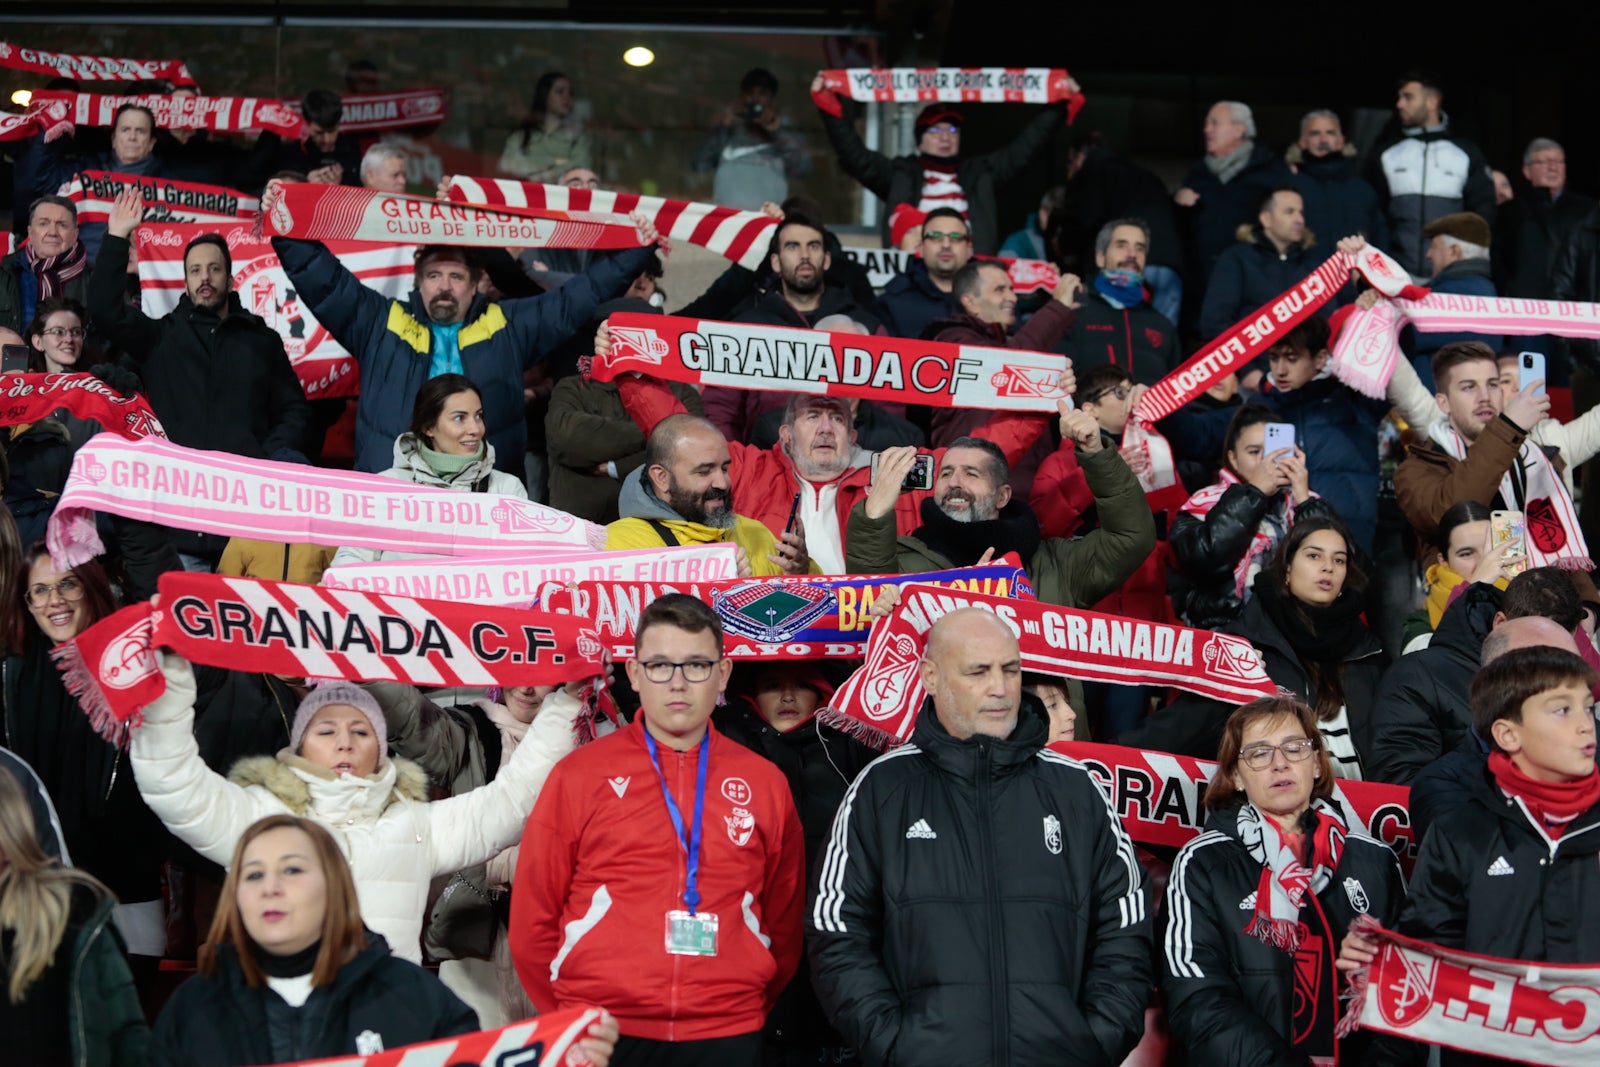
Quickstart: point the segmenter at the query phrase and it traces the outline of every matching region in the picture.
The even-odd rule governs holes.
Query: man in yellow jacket
[[[624,480],[619,499],[620,520],[607,525],[607,549],[631,549],[730,541],[738,546],[740,577],[820,573],[809,559],[799,522],[777,539],[762,522],[735,514],[729,470],[731,459],[726,438],[713,424],[699,417],[679,413],[660,421],[647,438],[645,462]]]

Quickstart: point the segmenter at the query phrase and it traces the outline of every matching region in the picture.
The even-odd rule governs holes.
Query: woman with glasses
[[[81,303],[69,297],[51,297],[38,302],[34,318],[25,331],[28,348],[28,372],[33,373],[79,373],[88,371],[94,360],[86,343],[87,312]],[[97,420],[78,417],[65,407],[53,412],[51,418],[65,427],[73,452],[103,428]]]
[[[1190,1067],[1325,1064],[1360,1065],[1413,1063],[1407,1045],[1363,1030],[1335,1041],[1343,981],[1364,963],[1373,946],[1348,932],[1360,914],[1392,927],[1405,900],[1403,876],[1393,850],[1365,834],[1333,798],[1333,772],[1311,708],[1292,697],[1258,699],[1233,711],[1224,727],[1217,768],[1204,794],[1208,830],[1179,850],[1168,883],[1160,979],[1175,1047],[1184,1048]]]
[[[74,864],[105,883],[121,902],[115,917],[135,961],[135,974],[152,973],[165,947],[161,894],[161,864],[171,841],[138,794],[126,755],[96,732],[84,710],[68,690],[49,652],[114,612],[118,606],[104,570],[94,561],[57,571],[42,541],[25,552],[14,588],[26,614],[16,648],[0,665],[0,741],[33,767],[56,805],[67,850]]]

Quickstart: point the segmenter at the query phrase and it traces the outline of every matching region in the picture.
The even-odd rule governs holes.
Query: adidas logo
[[[1239,903],[1239,910],[1254,910],[1257,905],[1257,892],[1252,892]]]
[[[1515,874],[1514,869],[1502,854],[1490,866],[1487,871],[1487,876],[1501,876]]]
[[[928,824],[925,819],[918,819],[906,832],[906,839],[936,839],[937,835]]]
[[[631,779],[631,776],[625,777],[620,776],[608,779],[608,783],[613,789],[617,797],[622,798]]]

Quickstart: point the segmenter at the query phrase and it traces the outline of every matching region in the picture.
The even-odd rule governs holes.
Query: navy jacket
[[[391,465],[394,439],[408,430],[416,393],[429,376],[433,332],[420,295],[414,290],[403,300],[391,300],[363,284],[319,242],[274,237],[273,245],[285,271],[316,317],[355,358],[361,374],[356,433],[356,470],[378,473]],[[496,302],[477,295],[470,305],[458,338],[463,373],[477,384],[482,396],[489,443],[494,448],[497,468],[521,478],[527,435],[524,411],[523,372],[588,322],[601,302],[621,296],[654,255],[654,249],[641,247],[599,257],[593,267],[553,292],[534,297]]]
[[[24,209],[36,197],[57,193],[62,185],[84,171],[104,171],[141,178],[167,177],[160,157],[153,152],[133,165],[123,164],[109,151],[81,158],[70,158],[65,147],[72,142],[63,138],[46,144],[41,133],[30,139],[15,160],[13,181],[16,201]],[[80,222],[79,235],[91,263],[97,258],[108,225],[104,222]]]
[[[1376,247],[1387,248],[1389,241],[1388,227],[1374,188],[1357,173],[1353,161],[1341,155],[1332,155],[1321,158],[1303,157],[1291,182],[1302,196],[1307,229],[1317,236],[1313,251],[1319,262],[1336,252],[1337,241],[1347,236],[1361,234]]]
[[[936,287],[922,258],[912,258],[906,271],[893,277],[885,287],[878,302],[884,313],[884,324],[890,335],[902,338],[920,338],[927,325],[960,311],[952,294],[944,292]]]
[[[1206,289],[1199,320],[1200,335],[1208,341],[1219,336],[1250,313],[1273,301],[1314,271],[1324,257],[1317,256],[1309,239],[1281,255],[1257,225],[1239,234],[1236,243],[1219,256]]]
[[[1276,153],[1262,144],[1256,143],[1243,170],[1226,184],[1221,183],[1202,160],[1196,161],[1185,175],[1182,186],[1192,189],[1200,198],[1196,206],[1178,210],[1184,229],[1190,267],[1188,282],[1201,289],[1219,257],[1235,243],[1238,226],[1254,224],[1260,199],[1268,190],[1288,182],[1291,176],[1286,164]]]
[[[1431,369],[1427,366],[1434,353],[1447,344],[1462,341],[1482,341],[1498,352],[1505,339],[1500,335],[1488,335],[1456,331],[1419,331],[1407,326],[1401,333],[1401,346],[1413,359],[1425,384],[1433,388]],[[1439,295],[1454,294],[1492,298],[1498,295],[1491,273],[1491,261],[1486,259],[1464,259],[1451,264],[1438,273],[1430,284],[1431,292]]]

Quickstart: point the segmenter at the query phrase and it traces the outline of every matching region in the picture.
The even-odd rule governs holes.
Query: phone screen
[[[29,351],[25,345],[7,344],[0,346],[0,372],[7,373],[27,373]]]

